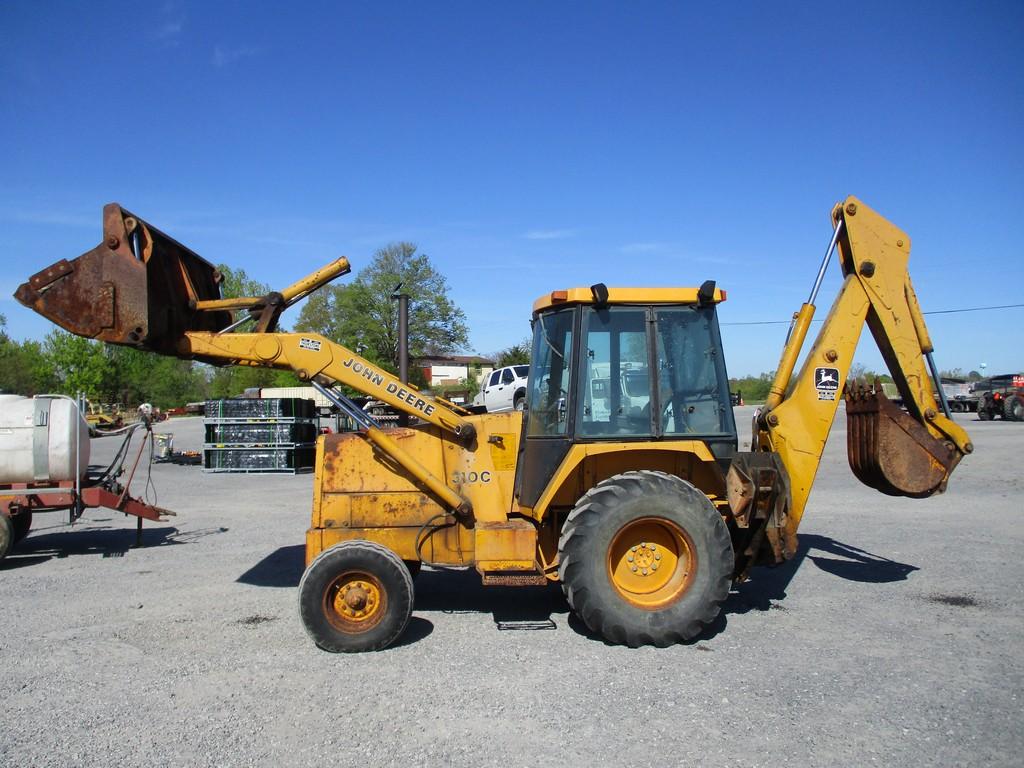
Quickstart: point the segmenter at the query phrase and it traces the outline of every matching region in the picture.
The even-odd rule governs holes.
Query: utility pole
[[[398,302],[399,317],[398,330],[398,360],[400,381],[406,385],[409,381],[408,322],[409,302],[409,294],[399,293],[403,283],[398,283],[391,295],[391,300]],[[399,418],[399,426],[408,426],[408,416],[403,413]]]

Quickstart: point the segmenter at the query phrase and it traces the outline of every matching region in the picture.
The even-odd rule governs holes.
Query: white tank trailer
[[[29,398],[16,395],[0,395],[0,485],[19,483],[47,484],[80,479],[85,475],[89,461],[90,444],[88,426],[75,401],[67,397],[40,396]]]

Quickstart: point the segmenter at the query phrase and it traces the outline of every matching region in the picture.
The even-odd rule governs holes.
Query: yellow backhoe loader
[[[552,291],[533,304],[533,348],[525,412],[478,414],[421,393],[348,349],[316,334],[275,331],[282,310],[350,268],[343,258],[281,292],[244,299],[221,299],[217,270],[194,253],[114,203],[104,208],[104,242],[73,261],[59,261],[22,284],[15,297],[69,331],[91,338],[220,365],[262,366],[292,370],[319,389],[359,425],[358,433],[322,435],[318,441],[311,526],[306,533],[306,569],[299,588],[300,615],[315,644],[329,651],[381,650],[400,637],[413,611],[413,578],[421,565],[475,568],[487,585],[540,585],[559,581],[571,607],[592,630],[614,643],[665,645],[693,638],[715,617],[733,582],[747,578],[753,566],[779,563],[797,553],[796,534],[840,399],[846,397],[849,461],[857,478],[886,494],[922,498],[944,490],[951,471],[973,447],[942,401],[928,333],[907,271],[910,237],[852,196],[832,210],[833,235],[809,299],[796,313],[767,402],[755,418],[751,452],[739,451],[716,310],[727,295],[710,280],[697,288],[616,288],[603,285]],[[876,387],[845,382],[863,325],[872,331],[908,411],[897,410]],[[815,310],[816,294],[836,246],[845,282],[799,371],[793,374]],[[414,426],[384,430],[332,386],[340,382],[416,417]]]

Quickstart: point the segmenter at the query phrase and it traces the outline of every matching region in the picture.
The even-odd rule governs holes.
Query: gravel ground
[[[159,504],[180,513],[167,524],[146,524],[146,547],[133,550],[134,518],[94,509],[69,528],[58,513],[38,516],[33,533],[0,567],[0,712],[0,766],[399,765],[519,766],[549,762],[555,765],[1018,765],[1024,742],[1020,711],[1024,677],[1024,592],[1014,573],[1024,542],[1020,527],[1024,425],[960,415],[978,448],[956,471],[947,494],[925,501],[889,498],[858,484],[845,463],[845,424],[840,413],[801,531],[801,558],[784,568],[760,571],[731,595],[720,618],[699,641],[662,650],[614,647],[592,637],[569,613],[559,588],[483,589],[474,573],[420,573],[411,627],[395,647],[376,654],[332,655],[315,649],[298,621],[296,596],[312,493],[312,477],[204,474],[199,468],[157,464],[151,473]],[[200,447],[201,419],[182,419],[159,427],[175,433],[176,448]],[[112,454],[114,439],[93,440],[94,462]],[[749,425],[751,408],[738,408],[737,423]]]

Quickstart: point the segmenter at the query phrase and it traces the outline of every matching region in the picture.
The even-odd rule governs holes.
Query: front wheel
[[[993,419],[993,412],[988,408],[987,399],[983,398],[978,400],[977,412],[979,420],[988,421]]]
[[[617,644],[665,646],[695,637],[718,614],[721,602],[727,597],[735,564],[730,535],[723,519],[704,493],[680,478],[660,472],[640,471],[619,474],[598,484],[581,498],[565,522],[559,544],[559,579],[570,606],[592,631]]]
[[[340,543],[320,553],[305,571],[299,586],[300,615],[308,633],[320,648],[333,652],[353,652],[381,650],[392,644],[404,631],[411,617],[414,597],[412,576],[408,567],[396,553],[378,544],[363,540],[354,540]]]

